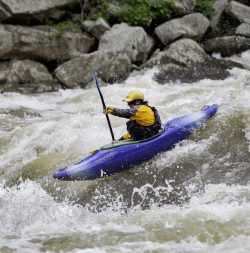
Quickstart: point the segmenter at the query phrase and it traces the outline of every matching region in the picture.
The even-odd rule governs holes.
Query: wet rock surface
[[[243,37],[239,36],[227,36],[223,37],[219,37],[207,40],[204,44],[204,48],[205,48],[207,52],[215,52],[219,53],[223,56],[230,56],[234,54],[240,53],[242,52],[250,49],[250,38]]]

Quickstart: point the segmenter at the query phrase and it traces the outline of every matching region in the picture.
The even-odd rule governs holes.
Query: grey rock
[[[91,20],[84,20],[82,23],[82,28],[87,32],[89,32],[94,25],[95,23],[95,21]]]
[[[101,37],[99,42],[99,46],[98,51],[106,51],[119,52],[127,54],[130,58],[132,62],[145,62],[151,52],[154,45],[154,40],[145,32],[143,28],[138,26],[132,27],[124,23],[122,23],[113,26],[110,30],[106,31]]]
[[[244,23],[241,24],[237,27],[236,32],[237,35],[241,35],[246,37],[250,37],[250,24]]]
[[[210,53],[215,52],[219,53],[223,56],[230,56],[247,50],[250,49],[250,38],[240,37],[242,36],[227,36],[223,37],[218,37],[210,39],[204,42],[204,47],[206,51]]]
[[[154,78],[157,82],[161,83],[165,83],[170,81],[193,82],[201,80],[205,78],[216,79],[223,79],[229,76],[228,68],[229,68],[228,64],[225,64],[211,58],[198,43],[190,39],[182,39],[171,44],[168,49],[160,52],[153,57],[146,63],[141,67],[146,68],[151,68],[157,65],[159,69],[159,73],[155,74]]]
[[[230,72],[228,70],[234,67],[238,67],[242,68],[242,65],[233,62],[229,62],[221,60],[216,60],[214,59],[210,61],[202,64],[196,63],[193,64],[189,67],[181,67],[177,65],[170,65],[172,64],[165,65],[160,68],[160,72],[153,77],[158,82],[163,84],[170,81],[178,81],[190,83],[199,81],[205,79],[218,80],[222,80],[230,76]]]
[[[195,63],[204,63],[210,60],[211,60],[211,58],[198,43],[190,39],[181,39],[171,44],[168,49],[165,50],[158,53],[153,57],[149,59],[146,63],[141,66],[144,68],[150,68],[156,65],[160,66],[164,65],[169,64],[169,63],[178,65],[188,67]]]
[[[34,61],[28,60],[15,60],[8,62],[0,62],[0,92],[10,92],[33,93],[54,91],[58,90],[60,87],[59,83],[54,80],[51,75],[43,64]]]
[[[173,5],[172,8],[177,15],[183,15],[191,13],[194,9],[196,4],[196,0],[176,0]]]
[[[89,32],[98,39],[103,35],[105,31],[110,30],[110,27],[108,23],[102,18],[98,18],[90,29]]]
[[[3,7],[0,5],[0,21],[6,20],[6,19],[10,18],[11,14]]]
[[[45,61],[55,60],[64,61],[70,59],[72,55],[77,52],[82,53],[88,53],[95,40],[95,39],[83,34],[80,32],[67,32],[69,31],[62,32],[59,30],[54,29],[45,27],[31,27],[17,26],[8,25],[4,26],[5,30],[12,34],[13,41],[12,50],[8,53],[2,54],[2,59],[9,59],[18,58],[22,59],[47,60]]]
[[[23,20],[27,19],[44,20],[51,17],[53,18],[58,17],[56,18],[62,17],[60,16],[64,14],[64,12],[58,12],[62,9],[76,4],[76,0],[42,0],[44,1],[38,0],[21,0],[23,1],[17,0],[0,0],[0,11],[2,20],[7,19],[5,18],[12,19],[23,19]]]
[[[50,82],[52,81],[52,77],[45,66],[41,63],[29,60],[14,60],[10,62],[9,67],[9,71],[7,79],[7,83],[13,84],[24,83],[29,83]]]
[[[180,38],[191,38],[198,41],[201,39],[207,30],[209,26],[209,21],[206,17],[199,13],[193,13],[177,19],[173,19],[164,23],[157,27],[156,26],[155,32],[158,37],[164,45],[167,45],[173,41],[174,41]]]
[[[58,80],[65,86],[69,88],[73,88],[78,86],[85,87],[92,79],[92,69],[96,70],[101,78],[105,81],[116,81],[120,79],[127,77],[131,69],[132,64],[128,56],[124,54],[120,54],[116,52],[98,51],[90,54],[85,54],[79,57],[77,57],[61,65],[55,70],[55,74]]]
[[[244,22],[250,24],[250,7],[241,3],[234,1],[230,1],[225,10],[229,15],[237,19],[242,22]]]
[[[3,26],[0,26],[0,57],[1,57],[6,54],[10,53],[13,49],[14,45],[12,34],[12,33],[7,31]]]
[[[213,3],[213,13],[210,20],[210,24],[212,28],[214,28],[218,26],[219,22],[220,22],[224,11],[229,2],[229,0],[215,0]]]
[[[92,34],[92,35],[98,39],[103,35],[105,31],[110,30],[110,27],[108,23],[102,18],[99,18],[95,21],[89,20],[85,20],[82,25],[83,29],[88,32]]]

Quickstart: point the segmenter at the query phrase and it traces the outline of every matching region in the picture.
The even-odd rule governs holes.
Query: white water
[[[249,252],[250,248],[249,240],[250,232],[250,191],[248,186],[207,185],[204,194],[192,197],[190,203],[183,206],[167,205],[160,207],[153,207],[149,210],[138,210],[125,215],[109,210],[95,214],[91,213],[81,206],[77,205],[71,205],[66,202],[57,203],[36,183],[27,180],[18,187],[4,188],[0,191],[1,201],[1,212],[2,221],[0,226],[1,232],[0,248],[7,247],[18,252],[37,252],[41,250],[47,250],[47,252],[57,252],[61,250],[68,252],[164,252],[170,251],[175,252]]]
[[[231,71],[231,76],[225,80],[204,80],[192,84],[178,83],[161,85],[152,80],[154,70],[142,74],[134,73],[125,83],[105,86],[102,89],[107,105],[125,106],[122,100],[130,89],[141,89],[151,105],[156,106],[163,121],[197,111],[205,105],[216,103],[220,105],[217,116],[203,129],[190,139],[179,144],[172,150],[162,154],[151,161],[135,168],[108,178],[91,182],[57,182],[50,176],[58,169],[83,158],[89,151],[109,142],[111,139],[96,89],[92,87],[85,90],[62,90],[56,93],[43,94],[30,96],[13,93],[0,94],[0,218],[0,252],[153,252],[246,253],[250,252],[250,158],[250,87],[248,83],[250,72],[236,68]],[[111,122],[117,139],[124,132],[126,120],[112,117]],[[250,62],[250,56],[247,52],[236,59]]]

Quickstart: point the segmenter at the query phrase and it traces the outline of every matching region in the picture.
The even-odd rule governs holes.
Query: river
[[[250,83],[250,71],[234,68],[226,80],[203,80],[192,84],[182,83],[167,83],[163,85],[157,83],[152,79],[155,69],[141,73],[133,73],[124,83],[103,86],[102,89],[107,105],[126,106],[122,100],[131,89],[139,89],[143,91],[150,105],[157,107],[163,121],[200,110],[203,106],[216,103],[220,106],[217,115],[190,138],[180,143],[174,148],[137,167],[101,180],[73,182],[63,182],[53,179],[52,174],[59,169],[82,159],[90,151],[110,142],[111,138],[96,88],[90,85],[87,89],[63,90],[53,93],[26,95],[15,93],[0,94],[0,231],[0,253],[55,252],[92,253],[140,252],[203,253],[250,253]],[[116,139],[124,133],[126,120],[110,116]],[[235,59],[247,65],[250,61],[250,50]]]

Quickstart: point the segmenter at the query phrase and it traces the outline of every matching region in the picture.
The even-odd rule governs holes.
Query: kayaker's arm
[[[137,110],[136,108],[122,109],[117,108],[113,108],[111,113],[112,115],[120,117],[129,119],[131,117],[135,115]]]

